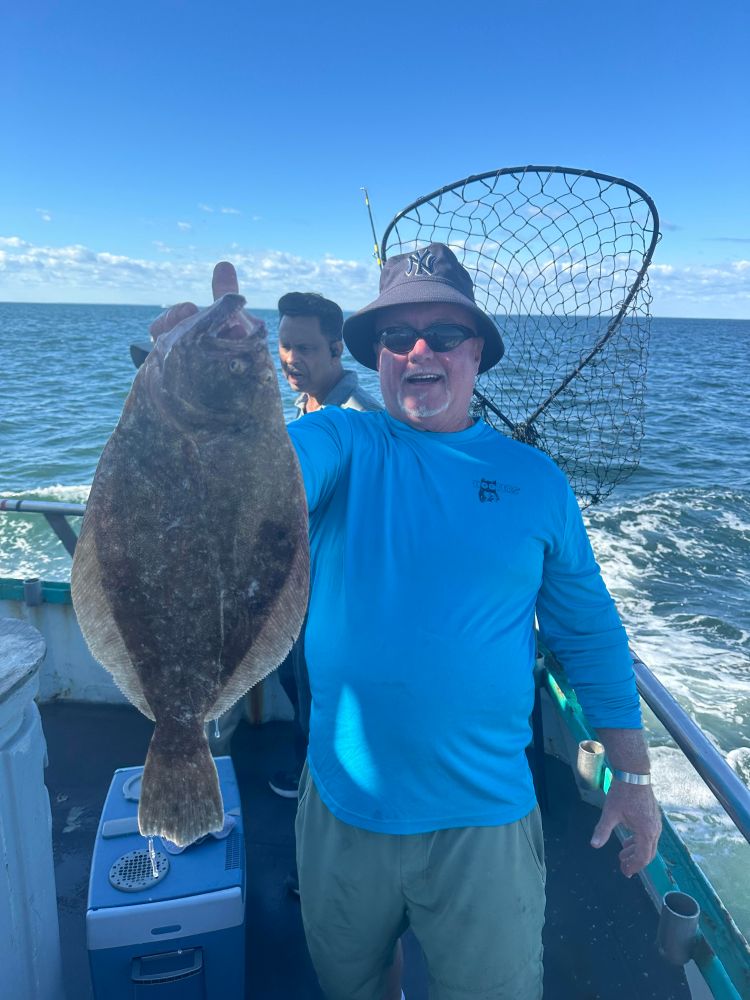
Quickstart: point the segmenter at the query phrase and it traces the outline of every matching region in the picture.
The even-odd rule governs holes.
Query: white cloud
[[[207,213],[211,213],[215,210],[210,206],[206,204],[200,203],[198,205],[199,210]]]
[[[0,236],[0,300],[54,302],[155,303],[188,299],[201,303],[209,301],[211,275],[216,256],[197,250],[178,258],[161,240],[153,243],[159,259],[149,260],[106,251],[95,251],[81,245],[37,246],[16,236]],[[290,290],[314,290],[333,298],[346,309],[353,309],[374,298],[377,292],[378,272],[373,263],[326,256],[319,259],[308,259],[273,249],[255,252],[241,252],[237,246],[232,253],[243,291],[250,305],[259,308],[274,308],[280,294]]]
[[[241,286],[248,289],[259,288],[276,298],[291,289],[317,291],[336,300],[345,308],[357,308],[377,294],[378,273],[375,267],[361,261],[339,259],[329,256],[316,260],[307,259],[280,250],[269,250],[256,254],[234,254],[234,262],[237,268]],[[252,291],[248,295],[252,301]]]
[[[192,224],[188,222],[182,221],[177,221],[177,228],[183,231],[187,231],[192,229]]]
[[[235,208],[231,207],[222,207],[220,210],[221,214],[230,215],[242,215],[241,211]]]
[[[52,222],[52,217],[50,212],[46,209],[37,208],[36,210],[37,214],[41,217],[42,221],[48,222]]]
[[[706,317],[747,318],[750,313],[750,261],[738,260],[705,265],[689,265],[653,264],[649,270],[649,284],[653,297],[653,313],[659,315]]]
[[[39,246],[16,235],[0,236],[0,299],[14,301],[156,303],[189,299],[203,304],[209,300],[212,267],[221,254],[192,247],[174,250],[160,241],[154,241],[154,260],[108,251],[96,251],[83,245]],[[313,259],[273,248],[244,252],[238,243],[232,244],[230,257],[237,266],[241,287],[251,306],[273,309],[279,296],[289,290],[319,291],[349,309],[357,308],[377,295],[378,270],[371,258],[349,259],[327,253]],[[704,265],[653,264],[648,274],[655,316],[747,317],[750,313],[750,259],[738,259]],[[561,256],[557,261],[557,273],[572,276],[583,266],[582,279],[605,278],[612,267],[588,270],[580,262]],[[536,288],[541,277],[526,273],[525,283]],[[518,276],[499,269],[499,278],[516,282]]]
[[[570,211],[566,206],[555,202],[540,205],[530,204],[520,209],[518,215],[526,215],[531,219],[540,216],[553,221],[563,217]]]
[[[553,246],[551,256],[534,255],[535,247],[512,254],[500,250],[491,267],[483,260],[477,290],[487,291],[507,312],[543,307],[570,310],[594,307],[606,310],[615,307],[625,296],[637,274],[640,261],[638,253],[591,253],[584,255],[579,249],[569,251]],[[648,272],[653,314],[659,316],[746,318],[750,315],[750,260],[725,260],[708,264],[676,264],[667,262],[652,264]],[[470,266],[477,265],[478,257],[467,245],[465,259]]]

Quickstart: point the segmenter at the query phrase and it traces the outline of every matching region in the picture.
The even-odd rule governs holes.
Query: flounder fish
[[[118,424],[103,451],[94,478],[72,568],[71,585],[74,608],[90,651],[110,672],[129,700],[156,724],[143,773],[138,823],[143,836],[161,835],[182,846],[223,827],[224,817],[218,778],[205,733],[205,721],[216,718],[283,660],[300,631],[307,603],[309,568],[306,502],[298,463],[284,424],[280,394],[263,324],[245,315],[241,295],[228,294],[162,336],[137,374]]]

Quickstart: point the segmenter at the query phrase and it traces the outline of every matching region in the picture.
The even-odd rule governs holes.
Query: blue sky
[[[750,312],[749,91],[750,12],[744,2],[550,2],[464,4],[425,0],[373,3],[203,3],[187,0],[30,2],[4,6],[0,49],[0,301],[163,303],[189,297],[206,302],[213,261],[237,258],[249,304],[269,308],[288,288],[318,288],[353,309],[374,295],[378,277],[360,185],[368,185],[379,237],[392,215],[419,196],[466,175],[505,166],[540,163],[590,168],[630,179],[652,194],[664,228],[651,276],[654,315],[749,318]]]

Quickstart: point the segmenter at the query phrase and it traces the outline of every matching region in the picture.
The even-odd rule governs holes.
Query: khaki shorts
[[[429,972],[431,1000],[539,1000],[542,995],[542,929],[544,921],[544,867],[541,823],[538,808],[517,822],[502,826],[450,829],[415,835],[394,835],[370,832],[341,822],[322,803],[306,766],[302,774],[296,831],[302,914],[308,946],[323,991],[329,1000],[383,1000],[387,972],[398,937],[410,926],[422,946]]]

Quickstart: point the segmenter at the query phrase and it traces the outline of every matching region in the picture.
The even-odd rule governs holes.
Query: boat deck
[[[599,812],[580,801],[569,767],[548,757],[549,808],[544,820],[548,878],[545,936],[545,1000],[691,1000],[684,972],[666,965],[655,952],[656,914],[638,879],[627,880],[618,873],[616,841],[596,852],[587,845]],[[92,999],[85,936],[85,917],[89,869],[100,812],[115,768],[142,765],[153,725],[130,707],[56,702],[40,706],[49,757],[46,779],[52,807],[54,851],[65,979],[69,1000]],[[232,740],[232,755],[242,795],[248,863],[246,996],[255,1000],[318,1000],[322,998],[307,954],[297,899],[285,893],[284,878],[293,869],[295,800],[284,800],[270,791],[266,780],[274,771],[292,766],[291,724],[276,722],[254,727],[241,723]],[[406,934],[404,988],[407,1000],[428,1000],[425,962],[414,936]]]

